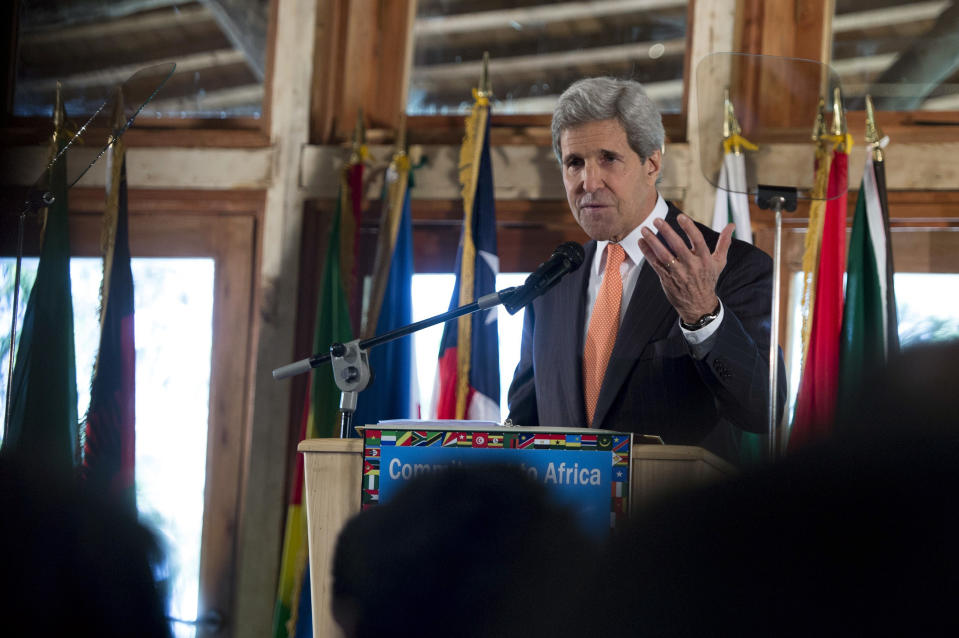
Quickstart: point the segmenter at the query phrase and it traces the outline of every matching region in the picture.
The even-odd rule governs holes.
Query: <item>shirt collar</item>
[[[653,223],[655,219],[665,219],[668,212],[668,206],[662,196],[657,193],[657,201],[652,210],[643,221],[619,242],[633,265],[639,264],[644,257],[639,247],[638,241],[641,237],[642,228],[647,227],[656,233]],[[610,241],[598,241],[592,264],[592,272],[597,275],[602,274],[605,264],[604,258],[605,250]]]

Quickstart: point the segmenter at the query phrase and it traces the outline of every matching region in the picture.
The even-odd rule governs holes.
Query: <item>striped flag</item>
[[[849,246],[847,266],[847,279],[840,348],[840,398],[854,398],[866,376],[883,367],[891,356],[899,350],[897,313],[893,278],[894,270],[889,229],[889,216],[886,191],[884,165],[881,149],[889,139],[884,137],[873,142],[873,150],[867,149],[864,173],[857,200]],[[845,406],[844,411],[853,407]]]
[[[812,202],[803,263],[807,285],[804,291],[804,360],[789,447],[793,449],[829,435],[834,421],[839,381],[839,337],[841,328],[843,304],[843,280],[845,265],[845,238],[848,174],[848,156],[852,143],[849,134],[834,133],[823,137],[817,155],[816,189],[820,199],[825,192],[827,201],[817,200]]]
[[[135,481],[135,381],[134,292],[128,236],[128,220],[125,145],[121,139],[112,144],[107,156],[107,196],[101,240],[103,256],[103,278],[101,288],[100,342],[91,385],[90,405],[86,415],[83,465],[85,479],[119,498],[134,511],[136,510]],[[118,90],[114,127],[124,127],[122,92]]]
[[[746,176],[745,157],[744,150],[758,150],[757,146],[741,136],[741,128],[735,117],[732,104],[727,95],[725,101],[724,138],[724,155],[718,178],[716,198],[713,213],[712,228],[720,233],[728,223],[735,223],[734,237],[748,243],[753,244],[749,206],[748,186]],[[763,457],[763,450],[767,448],[763,435],[739,430],[737,437],[740,463],[751,464],[761,461]]]
[[[755,151],[759,148],[741,135],[742,129],[735,115],[734,107],[727,90],[724,97],[723,145],[724,153],[717,184],[717,197],[715,201],[712,228],[718,232],[731,222],[736,224],[735,234],[736,238],[751,244],[752,238],[744,150]]]
[[[70,271],[70,242],[68,216],[66,154],[51,168],[49,188],[55,197],[54,203],[48,207],[37,274],[25,311],[10,388],[8,419],[3,442],[3,454],[17,455],[50,473],[72,474],[78,460],[78,420],[73,310]],[[63,128],[66,118],[58,84],[54,114],[54,131],[51,143],[51,159],[68,143]]]
[[[484,92],[474,91],[475,101],[472,112],[466,123],[466,133],[460,156],[460,181],[463,186],[464,224],[456,259],[456,281],[449,309],[471,303],[482,296],[494,292],[498,265],[492,170],[489,148],[489,98]],[[496,421],[501,420],[497,320],[497,307],[446,322],[440,348],[438,371],[433,395],[434,413],[437,419],[470,419]]]
[[[385,215],[380,227],[380,241],[376,257],[374,281],[366,324],[376,326],[375,332],[366,327],[365,336],[370,337],[410,324],[413,320],[412,303],[413,249],[409,184],[410,164],[405,152],[400,151],[393,156],[384,187]],[[419,394],[412,338],[408,336],[371,349],[369,353],[369,364],[374,373],[373,383],[359,394],[354,420],[355,425],[370,425],[386,419],[420,418]],[[385,282],[385,290],[380,290],[379,281]]]
[[[277,597],[274,614],[273,638],[312,636],[306,513],[303,502],[304,472],[302,455],[297,454],[286,520]],[[332,223],[316,314],[313,352],[325,350],[334,342],[345,343],[353,339],[344,282],[344,272],[341,267],[341,217],[352,214],[354,199],[361,196],[362,167],[351,161],[343,170],[340,183],[341,193]],[[339,436],[338,410],[340,394],[328,367],[311,371],[311,388],[306,398],[301,423],[301,439]]]
[[[740,153],[730,152],[725,154],[720,172],[712,224],[712,228],[719,232],[730,222],[735,223],[734,237],[751,244],[752,236],[745,168],[745,157]]]

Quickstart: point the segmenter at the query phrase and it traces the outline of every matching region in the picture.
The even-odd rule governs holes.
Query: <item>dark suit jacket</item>
[[[695,360],[678,324],[678,315],[665,296],[656,273],[644,262],[613,349],[594,414],[594,427],[661,436],[667,444],[701,445],[731,460],[737,461],[737,428],[762,433],[768,429],[768,358],[772,275],[772,260],[765,253],[745,242],[733,240],[726,265],[717,282],[717,294],[724,306],[724,317],[706,358]],[[561,427],[586,427],[582,372],[586,292],[596,241],[587,242],[584,264],[526,308],[521,355],[508,396],[511,420],[517,425],[539,425]],[[780,353],[779,404],[781,412],[786,393],[785,370]],[[676,217],[680,211],[670,203],[666,221],[685,239]],[[715,248],[719,234],[697,223],[711,251]]]

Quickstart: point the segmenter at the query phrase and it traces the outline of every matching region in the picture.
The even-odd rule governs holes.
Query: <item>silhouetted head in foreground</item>
[[[861,398],[861,409],[838,427],[833,440],[804,450],[757,472],[668,501],[635,517],[629,530],[616,538],[606,559],[607,568],[617,567],[617,577],[596,595],[613,609],[629,608],[631,613],[597,627],[606,636],[688,636],[957,635],[959,627],[953,608],[959,587],[959,394],[952,387],[959,375],[959,343],[905,351]]]
[[[153,535],[137,521],[135,515],[115,501],[96,496],[72,478],[52,477],[42,468],[30,467],[5,455],[0,458],[0,549],[0,607],[3,611],[2,634],[6,636],[73,636],[166,638],[171,635],[161,595],[154,580],[152,566],[158,563],[160,551]]]
[[[395,636],[555,636],[563,614],[570,613],[587,566],[593,565],[594,549],[568,511],[553,504],[542,485],[532,481],[520,469],[504,466],[453,467],[413,479],[391,502],[368,509],[350,520],[339,535],[333,566],[334,617],[349,637]]]

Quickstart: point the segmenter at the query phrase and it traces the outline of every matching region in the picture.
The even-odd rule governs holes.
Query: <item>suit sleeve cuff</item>
[[[680,328],[687,342],[694,357],[699,360],[704,359],[711,349],[715,341],[715,336],[718,329],[724,319],[724,306],[720,300],[720,305],[719,312],[715,320],[704,327],[694,331],[687,330],[680,325]]]

